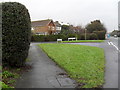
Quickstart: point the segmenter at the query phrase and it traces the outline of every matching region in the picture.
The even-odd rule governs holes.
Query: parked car
[[[117,35],[114,35],[115,38],[117,38]]]

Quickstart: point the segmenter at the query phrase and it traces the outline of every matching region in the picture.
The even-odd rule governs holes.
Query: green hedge
[[[98,38],[97,34],[93,33],[90,33],[90,40],[98,40]]]
[[[75,34],[71,34],[65,35],[60,34],[58,35],[32,35],[31,40],[33,42],[46,42],[53,41],[57,41],[57,39],[63,39],[61,40],[66,41],[69,39],[67,38],[73,37],[77,37],[78,40],[85,40],[85,34],[77,34],[79,35]],[[87,33],[86,35],[86,39],[89,40],[98,40],[98,38],[97,34],[93,33]]]
[[[85,34],[81,34],[80,33],[81,37],[79,40],[85,40]],[[90,40],[90,34],[87,33],[86,36],[86,40]]]
[[[62,39],[63,41],[68,40],[69,37],[76,37],[76,35],[75,34],[71,34],[65,35],[60,34],[58,35],[34,35],[31,37],[31,41],[34,42],[46,42],[53,41],[57,41],[57,39]]]
[[[99,40],[105,40],[105,36],[106,32],[104,31],[94,31],[93,34],[94,32],[97,36]]]
[[[2,57],[3,65],[7,65],[6,64],[10,66],[19,66],[17,67],[24,65],[25,61],[26,57],[27,59],[29,47],[30,43],[31,35],[31,23],[30,16],[28,12],[28,11],[25,6],[19,3],[15,2],[4,2],[6,3],[2,3]]]

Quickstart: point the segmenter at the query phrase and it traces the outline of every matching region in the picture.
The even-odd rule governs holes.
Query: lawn
[[[105,41],[103,40],[76,40],[78,41],[74,40],[72,41],[63,41],[63,43],[85,43],[83,42],[92,43],[100,43]]]
[[[82,85],[83,85],[82,88],[92,88],[101,87],[103,85],[104,81],[104,69],[105,65],[104,50],[100,48],[96,47],[87,46],[79,45],[62,44],[58,44],[54,43],[55,44],[39,44],[39,48],[40,47],[46,52],[48,56],[54,60],[59,66],[65,69],[65,70],[71,78],[75,79],[76,81]]]

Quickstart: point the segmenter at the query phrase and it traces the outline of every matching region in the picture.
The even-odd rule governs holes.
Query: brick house
[[[46,20],[34,21],[33,20],[31,24],[32,28],[32,32],[35,34],[40,35],[47,35],[56,34],[56,26],[54,22],[52,21],[54,20],[48,19]]]

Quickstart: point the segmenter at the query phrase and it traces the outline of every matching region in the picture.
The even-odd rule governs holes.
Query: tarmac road
[[[118,55],[119,53],[117,49],[115,48],[118,47],[117,44],[118,41],[117,40],[115,41],[117,42],[112,42],[113,38],[111,41],[111,37],[109,40],[104,41],[106,42],[102,44],[101,45],[100,47],[104,48],[106,61],[105,74],[105,83],[103,87],[106,88],[118,88]],[[110,39],[111,42],[115,44],[113,45],[114,44],[110,44],[108,43]]]

